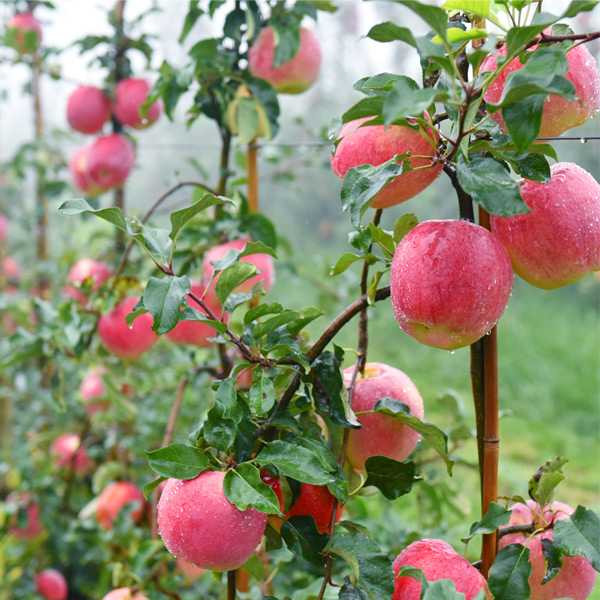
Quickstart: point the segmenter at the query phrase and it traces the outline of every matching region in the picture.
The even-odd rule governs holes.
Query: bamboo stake
[[[247,157],[247,174],[248,196],[248,204],[250,212],[259,212],[258,180],[258,175],[257,158],[258,150],[256,144],[252,142],[248,148]]]

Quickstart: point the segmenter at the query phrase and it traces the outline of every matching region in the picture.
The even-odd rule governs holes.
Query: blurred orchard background
[[[351,87],[357,79],[380,72],[402,73],[420,80],[417,55],[400,43],[382,45],[363,37],[374,24],[390,19],[423,34],[426,26],[404,8],[391,3],[340,1],[337,13],[320,13],[316,26],[323,48],[323,68],[317,84],[300,96],[281,96],[281,129],[273,141],[259,148],[260,208],[274,223],[281,238],[276,282],[268,298],[290,307],[316,305],[326,310],[326,316],[311,328],[316,332],[348,302],[358,285],[359,273],[351,269],[336,278],[329,277],[330,267],[348,247],[349,217],[341,212],[340,182],[329,166],[331,144],[327,142],[328,123],[359,99]],[[500,425],[501,442],[499,494],[525,494],[528,478],[546,460],[559,454],[568,458],[566,483],[561,486],[558,499],[575,506],[581,504],[598,511],[600,502],[600,278],[591,275],[570,286],[552,291],[539,290],[516,279],[514,293],[499,327]],[[11,230],[5,252],[14,257],[22,273],[23,289],[29,288],[40,270],[48,274],[57,295],[74,260],[103,253],[111,227],[95,220],[61,216],[56,208],[76,194],[70,186],[49,200],[49,261],[38,265],[35,256],[35,195],[32,169],[26,169],[24,181],[16,177],[20,149],[34,139],[34,111],[29,89],[31,72],[27,64],[13,64],[14,52],[0,47],[0,210],[10,218]],[[47,60],[42,85],[44,130],[63,152],[66,162],[84,138],[67,127],[65,109],[68,96],[78,84],[101,85],[107,73],[93,60],[94,52],[82,55],[74,42],[84,36],[110,34],[106,13],[114,6],[112,0],[54,0],[55,11],[40,6],[35,14],[43,23],[44,45],[58,51]],[[171,122],[164,115],[152,128],[137,133],[136,168],[126,184],[126,215],[141,215],[162,192],[181,180],[199,179],[215,185],[221,140],[213,122],[202,117],[186,129],[185,112],[192,98],[182,98]],[[408,373],[425,400],[426,418],[445,428],[473,428],[468,348],[449,353],[420,345],[397,328],[388,301],[371,314],[370,361],[383,361]],[[414,530],[457,538],[465,534],[479,508],[475,441],[457,430],[454,450],[461,449],[454,479],[444,477],[435,489],[424,484],[417,492],[417,502],[373,503],[357,500],[349,509],[356,518],[373,519],[383,539],[393,531],[408,540]],[[63,412],[56,411],[56,402],[41,393],[35,371],[13,368],[1,384],[18,391],[13,407],[11,431],[3,429],[0,481],[26,477],[45,460],[43,431],[54,432],[69,423],[75,430],[81,413],[76,390],[89,365],[83,357],[65,370]],[[175,66],[184,66],[188,49],[200,39],[211,36],[221,24],[200,18],[182,46],[177,42],[189,4],[182,0],[127,0],[124,19],[135,30],[146,33],[153,52],[150,62],[132,51],[133,74],[154,81],[163,59]],[[163,394],[152,366],[160,363],[161,341],[145,370],[132,371],[134,427],[147,445],[131,444],[131,455],[142,485],[152,479],[142,451],[159,443],[168,415],[172,389]],[[400,213],[413,212],[420,218],[457,218],[457,203],[443,175],[420,195],[383,213],[382,227],[390,229]],[[555,142],[559,160],[576,162],[600,180],[600,140],[585,140],[585,136],[600,136],[600,117],[564,134],[575,139]],[[183,441],[198,417],[198,394],[192,385],[187,389],[175,441]],[[192,193],[184,189],[174,194],[152,222],[167,222],[169,210],[189,204]],[[572,25],[575,32],[600,30],[600,10],[580,15]],[[235,177],[245,177],[245,147],[235,150]],[[338,345],[353,346],[356,334],[356,322],[342,332]],[[177,364],[175,359],[160,366],[170,381]],[[110,429],[126,446],[133,431]],[[1,2],[0,21],[5,22],[11,14],[9,6]],[[559,12],[562,1],[545,3],[545,9]],[[11,351],[5,338],[0,344],[4,358]],[[587,44],[591,52],[598,57],[600,43]],[[442,471],[441,465],[432,460],[430,469]],[[137,25],[137,16],[153,10]],[[108,207],[110,195],[99,201]],[[50,502],[44,509],[59,509]]]

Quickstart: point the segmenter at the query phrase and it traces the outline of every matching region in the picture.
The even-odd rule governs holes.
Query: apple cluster
[[[109,98],[105,91],[93,86],[79,86],[70,95],[67,105],[67,120],[72,129],[87,135],[99,134],[112,116],[123,126],[139,130],[151,126],[159,117],[162,111],[162,101],[158,100],[149,107],[146,116],[142,117],[140,109],[147,99],[151,86],[146,80],[138,78],[127,78],[118,82],[114,89],[114,99]],[[135,152],[132,144],[127,137],[119,133],[102,135],[89,145],[79,147],[70,159],[69,168],[74,186],[83,193],[92,196],[123,186],[135,163]]]
[[[114,355],[124,359],[135,359],[152,348],[158,340],[157,335],[152,331],[153,319],[149,313],[144,313],[135,319],[131,328],[127,324],[125,319],[139,300],[139,297],[129,297],[122,301],[110,312],[100,318],[98,326],[98,334],[105,348]],[[217,317],[221,317],[222,307],[214,291],[218,275],[213,278],[214,266],[210,263],[222,259],[229,250],[242,250],[247,243],[252,241],[248,238],[234,240],[214,247],[205,253],[202,271],[202,281],[191,280],[191,293],[198,298],[202,298]],[[215,335],[214,329],[200,321],[180,321],[173,330],[166,334],[167,339],[176,344],[191,345],[201,348],[208,348],[212,346],[210,339]],[[252,254],[239,259],[255,265],[259,273],[241,284],[236,291],[248,293],[256,283],[262,282],[264,289],[268,290],[274,282],[275,271],[272,256],[265,254]],[[95,271],[96,277],[90,272],[86,272],[86,277],[92,277],[95,286],[98,280],[102,279],[105,268],[96,263]],[[192,307],[202,312],[202,307],[190,298],[189,302]]]
[[[410,231],[397,246],[392,264],[390,281],[393,312],[401,328],[420,343],[451,351],[473,343],[491,331],[502,315],[512,293],[513,271],[530,284],[543,289],[552,289],[567,285],[600,268],[600,186],[588,172],[573,163],[557,163],[552,166],[550,181],[543,183],[522,179],[519,190],[529,212],[509,217],[491,216],[491,231],[469,222],[456,220],[423,222]],[[350,169],[362,165],[380,165],[397,155],[410,154],[411,170],[404,172],[378,192],[370,205],[375,208],[389,208],[414,197],[434,181],[441,171],[436,152],[438,134],[433,127],[416,126],[409,118],[406,125],[370,125],[371,116],[345,123],[330,163],[336,175],[342,179]],[[600,76],[594,59],[584,45],[578,45],[567,53],[569,69],[566,77],[574,84],[577,100],[571,102],[552,94],[543,109],[541,136],[555,136],[591,118],[600,108]],[[498,102],[502,96],[508,73],[524,67],[516,57],[492,83],[484,97],[487,102]],[[482,62],[483,72],[495,68],[497,57],[506,53],[504,48]],[[500,110],[491,116],[504,128]],[[426,113],[420,117],[420,123],[430,121]]]

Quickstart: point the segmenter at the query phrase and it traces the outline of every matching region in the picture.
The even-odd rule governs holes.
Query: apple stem
[[[232,570],[227,572],[227,600],[235,600],[236,596],[236,580],[237,570]]]
[[[248,206],[250,212],[259,212],[258,180],[258,170],[257,161],[258,149],[257,144],[253,143],[249,145],[247,153],[247,174],[248,196]]]

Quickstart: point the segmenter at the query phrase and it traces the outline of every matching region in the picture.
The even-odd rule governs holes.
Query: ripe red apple
[[[294,516],[310,515],[315,519],[317,529],[321,534],[329,531],[335,497],[330,493],[326,486],[318,486],[302,482],[300,494],[293,504],[285,514],[285,520]],[[261,480],[271,487],[279,500],[280,512],[284,512],[284,506],[280,480],[272,475],[264,468],[261,472]],[[279,532],[283,521],[281,517],[269,516],[269,524]],[[336,511],[336,523],[341,517],[345,507],[338,503]]]
[[[273,259],[269,254],[253,254],[241,258],[240,261],[248,262],[255,265],[261,273],[249,279],[241,284],[236,290],[238,292],[249,292],[255,284],[262,280],[265,291],[271,288],[275,279],[275,271]],[[223,258],[230,249],[238,250],[242,250],[247,243],[253,241],[249,238],[244,238],[231,241],[214,247],[208,250],[204,255],[202,272],[204,284],[208,284],[214,271],[211,261],[217,261]],[[218,275],[212,285],[214,287]]]
[[[40,515],[39,504],[33,500],[32,496],[29,492],[21,493],[21,494],[13,492],[7,498],[6,502],[17,502],[21,510],[25,510],[27,514],[27,522],[24,527],[20,527],[15,513],[11,518],[9,524],[9,533],[15,537],[22,539],[32,539],[37,537],[42,534],[45,530],[40,520]]]
[[[158,522],[159,532],[169,552],[201,568],[222,572],[239,568],[253,554],[263,535],[266,525],[267,515],[251,507],[243,512],[228,501],[223,490],[224,471],[205,471],[192,480],[183,480],[169,479],[160,497],[158,505]]]
[[[81,85],[74,90],[69,97],[67,104],[67,120],[70,126],[77,131],[86,134],[94,134],[100,131],[104,125],[109,120],[111,113],[111,107],[110,100],[106,97],[101,89],[93,86],[85,86]]]
[[[119,188],[124,184],[135,163],[135,153],[132,145],[127,138],[118,133],[99,137],[89,148],[87,157],[88,161],[87,172],[90,181],[99,188],[104,189]]]
[[[35,584],[37,593],[47,600],[66,600],[68,595],[68,586],[65,578],[59,571],[52,569],[47,569],[35,575]]]
[[[113,270],[111,266],[103,262],[93,260],[86,257],[75,262],[68,274],[68,281],[78,283],[83,283],[88,279],[92,279],[92,292],[96,291],[113,275]],[[86,305],[89,299],[78,289],[71,285],[67,285],[63,290],[63,293],[84,305]]]
[[[210,347],[214,344],[207,339],[216,336],[216,331],[211,327],[201,322],[185,321],[180,321],[173,330],[166,334],[167,338],[174,343],[179,344],[189,344],[204,348]],[[204,299],[209,307],[216,316],[220,318],[221,312],[221,306],[212,289],[206,293]],[[191,280],[191,292],[196,296],[201,298],[205,291],[205,286],[199,281]],[[203,312],[199,305],[190,299],[188,299],[189,305],[198,310]]]
[[[103,367],[99,367],[88,372],[81,382],[79,389],[82,401],[85,405],[87,412],[90,416],[99,411],[106,410],[108,406],[108,402],[92,402],[97,399],[101,399],[106,397],[106,387],[103,380],[103,376],[108,371]]]
[[[260,32],[248,52],[248,66],[251,74],[255,77],[268,81],[279,93],[296,94],[303,92],[313,84],[318,76],[321,64],[321,51],[319,39],[313,30],[300,27],[300,46],[296,54],[288,61],[277,67],[274,67],[275,37],[273,29],[265,26]]]
[[[139,298],[132,297],[126,299],[120,303],[109,313],[102,316],[98,324],[98,333],[102,342],[108,351],[121,359],[135,359],[152,348],[159,338],[152,330],[153,319],[150,313],[142,314],[135,319],[131,328],[127,325],[125,318],[132,310]]]
[[[13,30],[15,36],[11,46],[20,54],[33,54],[41,44],[42,38],[42,32],[40,23],[34,15],[29,12],[15,14],[6,24],[7,33],[13,34]],[[30,38],[28,34],[31,32],[35,33],[35,38]]]
[[[138,593],[134,594],[130,588],[127,587],[117,588],[118,589],[113,590],[104,596],[102,600],[148,600],[148,598],[142,594]]]
[[[574,163],[557,163],[551,166],[551,181],[545,184],[526,180],[521,188],[521,195],[531,212],[510,217],[490,216],[491,230],[507,250],[511,258],[515,272],[527,282],[542,289],[554,289],[577,281],[591,271],[600,269],[600,186],[588,172]]]
[[[69,162],[69,170],[73,186],[78,190],[89,196],[95,196],[103,193],[107,189],[97,185],[91,178],[89,172],[89,155],[91,146],[82,146],[75,151]]]
[[[0,213],[0,242],[3,242],[6,238],[8,234],[10,227],[10,222],[8,218],[2,213]]]
[[[530,587],[530,600],[553,600],[559,598],[567,597],[573,600],[585,600],[591,594],[597,577],[597,573],[588,560],[582,556],[568,557],[563,555],[563,563],[560,572],[551,580],[547,583],[542,585],[546,570],[542,544],[543,539],[553,540],[553,528],[538,533],[531,537],[529,533],[518,533],[502,536],[499,541],[499,549],[511,544],[518,544],[527,545],[530,551],[529,561],[532,567],[532,573],[528,580]],[[546,506],[542,514],[541,507],[532,500],[528,500],[526,504],[520,503],[514,504],[511,508],[511,517],[508,525],[522,525],[534,523],[539,523],[540,528],[544,527],[559,520],[566,519],[574,512],[573,508],[564,503],[556,501]]]
[[[151,105],[144,120],[140,114],[140,108],[146,101],[149,93],[151,89],[151,85],[145,80],[136,78],[128,78],[119,82],[115,89],[115,101],[113,108],[115,116],[122,125],[130,126],[136,129],[145,129],[154,123],[159,117],[162,111],[162,100],[158,100]]]
[[[544,105],[542,120],[539,136],[544,137],[559,136],[568,129],[584,123],[595,115],[600,107],[600,76],[595,59],[584,44],[580,44],[569,50],[566,56],[568,63],[568,71],[565,77],[573,83],[577,100],[569,101],[560,96],[550,95]],[[498,103],[502,96],[508,74],[524,67],[517,56],[507,65],[486,91],[484,95],[484,100],[489,103]],[[497,53],[487,56],[481,64],[480,72],[496,70],[497,56],[506,56],[506,47],[502,47]],[[491,116],[500,126],[502,130],[507,131],[500,110]],[[534,46],[531,50],[535,50],[538,46]]]
[[[408,565],[423,570],[426,581],[435,581],[441,579],[449,579],[454,582],[457,591],[465,595],[465,600],[472,600],[481,589],[485,590],[486,596],[491,597],[485,580],[481,573],[459,554],[445,541],[437,539],[424,539],[411,544],[401,552],[393,562],[393,568],[396,576],[402,566]],[[421,592],[421,583],[412,577],[403,576],[396,578],[394,595],[391,600],[419,600]]]
[[[372,456],[380,455],[399,461],[405,461],[419,442],[419,434],[392,416],[381,414],[363,415],[357,417],[363,427],[359,430],[350,430],[346,458],[355,469],[364,469],[366,460]],[[410,378],[400,370],[382,363],[366,363],[364,375],[357,374],[352,400],[352,411],[359,412],[373,410],[378,400],[385,397],[391,397],[408,405],[411,413],[421,419],[424,415],[423,400],[418,390]],[[355,369],[353,365],[343,372],[345,386],[349,387]]]
[[[392,308],[397,321],[404,331],[421,343],[434,347],[451,350],[472,344],[491,330],[500,318],[511,295],[513,283],[513,273],[509,255],[496,237],[483,227],[462,220],[425,221],[409,232],[397,246],[392,265],[390,279]]]
[[[115,520],[122,509],[127,505],[135,502],[139,505],[131,514],[132,519],[136,523],[140,520],[143,515],[145,508],[145,499],[142,493],[133,483],[124,481],[117,481],[107,485],[97,498],[96,513],[96,517],[100,525],[107,530],[111,529]]]
[[[83,476],[93,469],[94,464],[86,452],[85,448],[81,448],[81,440],[79,434],[64,434],[58,437],[53,443],[51,447],[52,454],[56,455],[55,465],[69,469],[73,468],[77,474]]]
[[[368,125],[360,128],[361,123],[369,121],[372,117],[367,117],[348,122],[343,126],[339,136],[341,140],[331,158],[331,165],[334,173],[342,180],[349,169],[365,164],[376,166],[388,161],[396,155],[410,152],[415,158],[409,158],[412,168],[431,166],[431,157],[435,157],[438,135],[430,128],[426,134],[433,139],[434,144],[419,130],[415,130],[405,126],[391,125],[387,129],[382,125]],[[442,164],[404,173],[378,193],[371,205],[374,208],[387,208],[405,201],[417,195],[432,183],[441,174]]]

